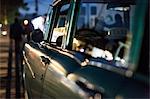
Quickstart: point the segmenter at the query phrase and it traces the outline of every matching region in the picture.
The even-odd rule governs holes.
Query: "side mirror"
[[[35,29],[35,30],[31,32],[31,40],[32,40],[37,43],[39,43],[43,41],[44,37],[44,36],[43,32],[39,29]]]

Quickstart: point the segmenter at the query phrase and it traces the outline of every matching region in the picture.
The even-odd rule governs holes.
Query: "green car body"
[[[25,44],[24,51],[24,57],[25,79],[25,85],[28,94],[28,98],[35,99],[41,98],[50,99],[90,99],[113,98],[117,99],[136,98],[149,98],[149,76],[148,72],[149,67],[147,63],[148,58],[147,56],[144,60],[145,63],[139,63],[143,61],[143,55],[146,55],[147,52],[142,53],[144,44],[143,41],[146,38],[148,26],[146,18],[146,14],[148,13],[148,0],[141,1],[139,0],[135,1],[133,0],[129,1],[124,4],[124,1],[112,0],[55,0],[48,14],[45,24],[45,31],[41,33],[44,35],[44,39],[40,36],[36,38],[41,42],[36,42],[34,36],[33,38],[34,30],[31,35],[31,40]],[[108,40],[110,34],[107,32],[101,31],[105,34],[99,34],[95,31],[95,27],[92,27],[92,23],[84,24],[80,27],[86,27],[82,28],[78,31],[78,26],[80,29],[78,22],[82,22],[82,20],[77,20],[84,17],[79,15],[86,13],[81,11],[81,6],[86,7],[90,6],[91,7],[97,3],[102,3],[102,8],[106,6],[106,4],[120,4],[119,7],[123,6],[124,7],[134,8],[132,16],[124,20],[127,26],[125,26],[128,30],[126,35],[128,39],[120,38],[124,35],[119,36],[119,40],[120,41],[116,40],[117,36],[112,36],[113,40],[124,42],[120,43],[128,49],[122,52],[126,52],[125,58],[118,60],[118,53],[120,53],[119,49],[121,45],[118,45],[118,47],[113,54],[108,60],[110,54],[106,54],[101,56],[97,55],[102,51],[102,54],[108,51],[102,47],[106,43],[103,41]],[[130,9],[123,11],[122,16],[125,18],[131,14]],[[89,16],[85,17],[88,21],[88,18],[97,18],[93,15],[93,11]],[[86,2],[87,3],[95,3],[90,5],[82,4]],[[119,6],[117,5],[111,7],[114,8]],[[99,52],[94,53],[94,50],[96,50]],[[95,23],[96,25],[96,21],[90,21]],[[102,12],[106,10],[99,10]],[[42,32],[39,30],[37,31],[40,33]],[[122,13],[122,12],[114,12],[117,13]],[[126,64],[123,64],[125,60]],[[86,29],[90,27],[90,29]],[[78,47],[78,43],[80,44]]]

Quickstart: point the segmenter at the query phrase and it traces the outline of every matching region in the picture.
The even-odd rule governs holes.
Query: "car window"
[[[134,5],[129,5],[131,6],[123,9],[119,8],[115,9],[108,8],[108,4],[106,3],[82,3],[82,5],[80,7],[80,11],[78,20],[77,27],[73,43],[73,50],[79,51],[82,52],[89,54],[95,58],[102,58],[112,63],[112,65],[120,66],[126,68],[128,68],[127,62],[130,49],[132,33],[130,31],[130,21],[132,17],[132,16],[131,12],[134,11]],[[130,17],[126,17],[129,16],[130,14]]]
[[[71,6],[72,2],[71,4],[65,4],[60,6],[58,10],[59,10],[57,14],[59,15],[54,17],[55,21],[55,23],[54,28],[52,25],[52,33],[50,33],[50,43],[60,47],[64,49],[70,49],[76,52],[81,52],[85,54],[89,54],[86,56],[92,56],[92,61],[98,61],[100,64],[103,63],[107,64],[128,70],[128,69],[132,71],[136,68],[136,64],[134,60],[138,61],[137,60],[138,53],[137,49],[136,51],[137,45],[135,44],[131,44],[135,41],[133,40],[139,37],[139,36],[135,37],[136,31],[135,26],[133,25],[137,16],[134,15],[135,9],[137,7],[135,3],[130,3],[124,6],[123,7],[114,5],[112,6],[110,2],[99,2],[92,3],[89,1],[88,3],[82,2],[80,6],[79,5],[80,11],[75,11],[70,12],[75,6]],[[130,55],[135,51],[136,55]],[[76,16],[75,18],[74,16],[74,12]],[[140,48],[138,45],[138,51]],[[87,61],[90,63],[90,59]],[[132,65],[128,65],[132,62]],[[73,38],[73,44],[72,41],[72,36]],[[71,19],[70,21],[71,17],[73,17],[72,20]],[[137,35],[141,35],[140,33]],[[70,42],[72,43],[67,43]],[[93,63],[96,64],[98,63]]]
[[[51,40],[51,43],[55,45],[61,46],[62,42],[62,35],[63,37],[66,33],[66,27],[65,29],[67,22],[67,16],[70,6],[70,4],[66,4],[64,5],[60,8],[58,12],[59,12],[58,19],[58,20],[55,27],[54,27]]]

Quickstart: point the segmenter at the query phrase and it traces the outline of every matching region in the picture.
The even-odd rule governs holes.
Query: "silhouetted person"
[[[115,22],[113,24],[109,24],[103,23],[103,26],[108,28],[111,29],[110,36],[111,34],[111,32],[115,31],[116,32],[121,32],[120,29],[124,27],[124,26],[121,15],[120,14],[116,14],[115,17]],[[109,39],[107,44],[106,44],[105,48],[111,52],[113,54],[114,54],[118,46],[117,41],[118,43],[119,38],[118,40],[116,39]]]
[[[106,27],[110,28],[117,27],[123,27],[123,25],[122,18],[120,14],[116,14],[115,17],[115,23],[111,24],[108,24],[104,23],[103,26]]]
[[[25,23],[24,21],[24,31],[27,36],[27,41],[31,40],[30,39],[30,35],[31,33],[34,29],[34,27],[32,23],[31,24],[31,20],[25,20],[29,23]]]
[[[16,72],[16,98],[20,98],[20,93],[21,89],[20,91],[21,85],[22,67],[21,68],[22,64],[21,62],[22,56],[22,44],[21,46],[22,42],[22,34],[24,34],[24,31],[20,23],[19,22],[18,18],[15,18],[14,21],[14,23],[10,25],[10,39],[14,39],[15,43],[15,58]]]

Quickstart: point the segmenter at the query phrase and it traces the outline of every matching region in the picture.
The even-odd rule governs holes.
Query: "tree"
[[[6,22],[7,19],[8,23],[12,22],[12,20],[13,20],[15,16],[19,15],[18,8],[22,6],[24,6],[23,0],[0,0],[0,22],[4,24],[8,24]]]

